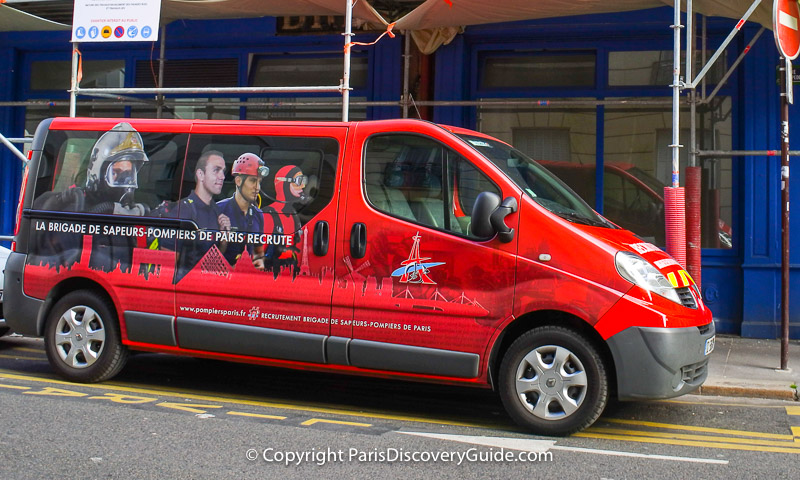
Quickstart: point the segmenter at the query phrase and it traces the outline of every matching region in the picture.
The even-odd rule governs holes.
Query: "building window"
[[[612,221],[660,246],[665,246],[663,188],[671,184],[672,154],[669,146],[672,142],[672,110],[629,110],[607,107],[604,119],[604,198],[603,214]],[[702,226],[702,248],[733,248],[732,236],[733,182],[732,163],[730,159],[700,159],[702,174],[701,222]],[[730,97],[723,97],[709,108],[702,109],[697,116],[697,140],[700,150],[732,150],[731,103]],[[685,174],[688,163],[689,128],[682,128],[680,134],[680,144],[685,146],[680,151],[680,184],[685,186]],[[681,124],[689,125],[689,113],[685,111],[681,113]],[[569,184],[568,178],[561,178]]]
[[[246,119],[251,120],[293,120],[316,121],[340,121],[342,117],[342,97],[337,93],[335,96],[317,97],[275,97],[253,98],[248,99],[248,103]],[[351,121],[365,120],[367,116],[367,109],[363,106],[355,106],[351,104],[349,111],[349,117]],[[364,102],[368,98],[351,96],[349,102]]]
[[[609,86],[657,86],[661,87],[671,84],[673,79],[673,51],[615,51],[609,53],[609,63],[608,80]],[[724,53],[706,75],[707,82],[714,84],[718,83],[724,74],[727,65],[726,58]],[[699,73],[703,66],[702,61],[698,52],[693,72]],[[685,51],[680,62],[685,66]],[[714,52],[708,51],[705,57],[710,58]]]
[[[205,59],[184,59],[166,60],[164,66],[163,86],[167,88],[218,87],[235,87],[239,85],[238,58]],[[153,88],[157,86],[159,66],[158,60],[137,60],[136,67],[135,86],[141,88]]]
[[[588,167],[594,168],[596,160],[597,126],[595,109],[576,109],[564,110],[516,107],[514,111],[488,106],[480,106],[478,110],[478,130],[486,133],[513,145],[518,149],[560,176],[561,167],[567,168],[574,182],[567,182],[590,206],[595,206],[594,186],[595,180],[593,173],[589,172]],[[582,169],[573,166],[587,166]]]
[[[125,76],[125,60],[88,60],[82,62],[82,70],[83,74],[80,87],[85,88],[119,88],[124,86]],[[32,91],[66,90],[70,89],[71,75],[71,61],[32,61],[31,66],[31,73],[29,86]]]
[[[339,85],[343,75],[343,61],[341,55],[336,57],[305,57],[298,55],[286,55],[282,56],[255,56],[250,76],[250,86],[275,87],[324,86],[335,86]],[[368,69],[368,58],[364,56],[352,56],[351,60],[350,73],[350,87],[355,88],[363,88],[367,87]]]
[[[480,74],[480,89],[536,88],[551,87],[595,87],[596,52],[492,52],[479,56]]]

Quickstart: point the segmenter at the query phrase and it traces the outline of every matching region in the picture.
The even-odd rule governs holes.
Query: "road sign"
[[[800,53],[800,13],[797,0],[775,0],[773,8],[773,29],[777,45],[780,53],[785,57],[791,60],[795,59]]]

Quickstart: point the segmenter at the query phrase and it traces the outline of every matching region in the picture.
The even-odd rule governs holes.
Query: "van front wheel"
[[[71,381],[87,383],[98,382],[111,378],[121,370],[127,358],[127,349],[122,343],[117,319],[110,301],[93,291],[76,291],[68,294],[58,301],[51,311],[45,329],[45,348],[49,362],[56,372]]]
[[[500,394],[504,405],[510,416],[519,424],[539,434],[564,436],[591,426],[602,413],[608,401],[608,379],[602,360],[596,350],[588,340],[573,330],[555,326],[545,326],[533,329],[520,336],[509,348],[502,361],[500,371]]]

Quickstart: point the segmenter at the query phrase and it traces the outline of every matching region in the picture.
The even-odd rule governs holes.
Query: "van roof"
[[[249,120],[200,120],[132,118],[59,117],[54,119],[50,125],[50,130],[88,130],[109,129],[121,122],[128,122],[138,130],[156,132],[190,133],[193,125],[235,125],[245,127],[283,126],[332,127],[347,127],[358,124],[378,124],[393,125],[400,128],[423,124],[432,124],[432,122],[415,119],[392,119],[345,122],[325,121],[271,121]],[[469,134],[490,138],[484,134],[463,128],[444,125],[435,124],[455,134]]]

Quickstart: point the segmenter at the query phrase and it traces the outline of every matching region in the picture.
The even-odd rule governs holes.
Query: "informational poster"
[[[159,23],[161,7],[161,0],[75,0],[74,5],[74,11],[72,35],[72,42],[84,43],[89,42],[109,42],[154,41],[158,40]]]

